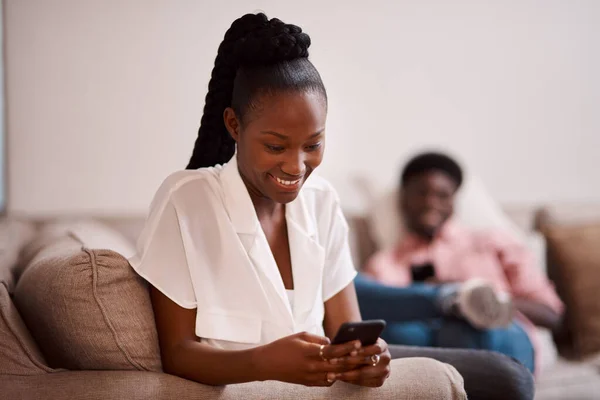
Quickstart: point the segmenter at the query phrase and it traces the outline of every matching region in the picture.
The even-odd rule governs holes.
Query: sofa
[[[214,387],[179,378],[162,372],[156,329],[147,285],[130,267],[125,257],[132,253],[134,240],[143,225],[143,218],[85,219],[56,219],[44,221],[8,218],[0,221],[0,398],[13,400],[28,399],[179,399],[351,399],[378,400],[408,398],[416,400],[436,398],[464,399],[462,377],[452,368],[426,358],[415,359],[410,368],[393,359],[391,376],[381,388],[366,388],[339,382],[330,387],[308,387],[272,381]],[[429,373],[429,380],[421,379]]]
[[[56,218],[47,220],[5,218],[0,224],[0,397],[10,399],[50,398],[57,399],[85,398],[90,399],[119,398],[137,399],[240,398],[316,398],[397,399],[406,388],[401,379],[392,379],[381,388],[370,390],[340,383],[330,388],[309,388],[277,382],[260,382],[216,388],[202,385],[162,373],[153,317],[145,283],[129,268],[125,257],[133,253],[133,244],[143,224],[143,216],[122,218]],[[557,346],[549,335],[554,358],[546,361],[537,383],[536,399],[593,399],[600,393],[599,363],[590,352],[590,347],[573,346],[573,332],[565,338],[556,338]],[[517,227],[546,243],[546,234],[552,243],[556,242],[556,229],[587,226],[593,221],[600,221],[600,207],[587,207],[556,206],[535,209],[505,208]],[[353,255],[358,266],[377,248],[370,217],[348,212]],[[548,264],[558,264],[545,244],[541,249],[548,252]],[[557,279],[556,265],[548,270],[553,279]],[[600,257],[592,262],[600,271]],[[75,320],[73,315],[86,315],[85,319]],[[113,291],[119,287],[119,296]]]

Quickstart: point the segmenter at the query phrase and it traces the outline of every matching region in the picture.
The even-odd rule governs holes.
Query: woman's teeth
[[[289,186],[297,184],[300,180],[300,179],[293,181],[284,180],[276,177],[275,178],[277,181],[279,183],[286,186]]]

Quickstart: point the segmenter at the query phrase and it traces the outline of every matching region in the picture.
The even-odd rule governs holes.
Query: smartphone
[[[433,264],[427,263],[428,264],[416,265],[411,266],[411,274],[413,282],[425,282],[426,280],[435,276],[435,270]]]
[[[385,320],[366,320],[368,321],[354,322],[349,322],[342,324],[331,344],[340,344],[355,340],[360,340],[362,346],[367,346],[375,344],[380,335],[383,331],[386,325]]]

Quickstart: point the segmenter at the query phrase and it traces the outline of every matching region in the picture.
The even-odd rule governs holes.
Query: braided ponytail
[[[255,109],[258,105],[256,101],[259,96],[290,90],[316,90],[326,98],[325,88],[317,71],[307,58],[310,39],[298,26],[286,24],[276,18],[269,20],[263,13],[258,14],[247,14],[233,22],[220,44],[209,84],[199,131],[187,169],[194,169],[213,166],[228,162],[235,152],[235,142],[226,129],[223,119],[223,111],[230,106],[242,121],[249,110]]]

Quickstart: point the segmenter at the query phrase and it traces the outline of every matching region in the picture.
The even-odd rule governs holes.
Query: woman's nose
[[[305,171],[304,158],[303,154],[294,154],[289,156],[281,167],[282,172],[291,177],[299,177],[303,175]]]

